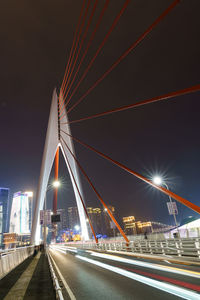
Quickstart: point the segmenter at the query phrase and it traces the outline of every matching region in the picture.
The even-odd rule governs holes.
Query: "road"
[[[193,299],[195,300],[200,299],[200,275],[199,268],[189,266],[170,264],[167,262],[162,262],[131,258],[126,256],[101,253],[90,251],[74,250],[70,248],[59,247],[50,249],[50,253],[64,279],[66,288],[68,292],[64,291],[64,295],[65,299],[93,299],[97,300],[116,299],[114,300],[123,299],[163,299]]]

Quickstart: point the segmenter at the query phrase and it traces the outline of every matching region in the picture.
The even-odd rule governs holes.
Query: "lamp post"
[[[157,176],[156,175],[153,179],[153,182],[157,185],[164,185],[167,189],[168,191],[169,189],[169,188],[167,184],[163,181],[161,177]],[[173,203],[170,195],[169,194],[170,205],[171,203],[172,213],[174,218],[175,226],[178,227],[178,225],[175,213],[173,209],[172,204]]]
[[[47,226],[46,213],[47,213],[46,206],[46,201],[47,191],[49,191],[52,187],[57,189],[60,185],[60,182],[58,181],[54,181],[52,184],[47,187],[44,200],[44,237],[43,235],[44,241],[44,250],[46,254],[47,239],[46,230]]]

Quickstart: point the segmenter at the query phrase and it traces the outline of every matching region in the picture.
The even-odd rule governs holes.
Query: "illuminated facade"
[[[169,227],[170,226],[159,222],[148,221],[146,222],[136,221],[134,216],[129,216],[127,217],[123,217],[124,230],[127,235],[144,234],[146,233],[161,232],[168,229]]]
[[[72,231],[76,225],[80,225],[78,210],[78,208],[76,207],[69,207],[68,209],[68,213],[69,227]]]
[[[4,246],[3,245],[3,233],[9,232],[8,231],[8,221],[9,223],[8,216],[9,198],[9,189],[5,188],[0,188],[0,247]]]
[[[57,223],[57,228],[58,232],[60,230],[66,230],[67,228],[67,221],[66,210],[64,209],[57,209],[57,214],[61,215],[60,216],[60,222]]]
[[[123,217],[124,230],[127,235],[137,234],[136,226],[135,217],[133,216],[129,216],[127,217]]]
[[[29,198],[27,194],[25,193],[18,192],[13,195],[13,199],[10,217],[10,233],[15,233],[19,235],[25,234],[29,234],[30,233],[29,220]]]
[[[100,208],[87,207],[87,211],[93,227],[95,232],[95,234],[101,234],[103,233],[102,222],[102,212]],[[89,230],[90,234],[92,234],[90,226],[88,225]]]
[[[114,234],[113,222],[111,220],[110,216],[108,214],[106,209],[105,208],[103,212],[104,224],[104,231],[107,236],[113,236]],[[108,205],[109,210],[110,210],[113,215],[114,217],[115,215],[115,207],[114,207],[110,205]]]

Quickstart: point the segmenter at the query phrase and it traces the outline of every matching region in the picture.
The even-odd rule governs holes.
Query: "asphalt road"
[[[67,285],[67,289],[70,290],[69,295],[64,288],[64,297],[67,299],[93,299],[97,300],[116,299],[164,299],[200,299],[200,270],[195,268],[181,265],[174,265],[166,263],[162,263],[150,261],[150,262],[139,259],[132,258],[128,261],[121,261],[124,256],[109,255],[101,254],[94,252],[81,251],[75,252],[69,252],[61,248],[49,250],[55,262]]]

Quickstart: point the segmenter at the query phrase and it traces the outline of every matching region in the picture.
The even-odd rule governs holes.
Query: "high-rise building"
[[[32,191],[28,191],[24,193],[27,194],[28,198],[29,206],[29,229],[31,233],[32,222],[32,218],[33,212],[32,214],[33,206],[33,193]]]
[[[129,235],[136,234],[137,232],[135,218],[134,216],[129,216],[127,217],[123,217],[124,230],[127,235]]]
[[[136,221],[134,216],[129,216],[127,217],[123,217],[124,230],[127,235],[144,234],[156,232],[160,232],[164,231],[169,228],[169,226],[165,224],[163,224],[159,222],[148,221],[146,222]]]
[[[69,207],[68,210],[68,216],[69,224],[69,228],[73,230],[76,225],[80,225],[78,210],[78,208],[76,207]]]
[[[113,236],[115,231],[115,224],[114,226],[113,222],[110,217],[107,211],[107,209],[104,209],[103,213],[104,219],[104,233],[108,236]],[[113,206],[109,205],[108,206],[109,209],[113,215],[114,217],[115,215],[115,208]]]
[[[99,208],[87,207],[87,211],[91,222],[94,230],[95,234],[102,234],[103,232],[102,215],[101,209]],[[88,226],[90,234],[91,232],[92,234],[90,226]]]
[[[60,222],[57,223],[57,231],[64,230],[68,229],[67,228],[67,220],[66,209],[57,209],[57,214],[61,215],[60,216]]]
[[[9,204],[9,189],[7,188],[0,188],[0,247],[4,246],[3,245],[3,233],[9,232],[8,231],[8,226],[9,218],[8,214]]]
[[[8,230],[12,233],[15,233],[19,235],[24,234],[28,234],[30,233],[29,216],[29,201],[28,196],[26,193],[18,192],[13,195],[13,199],[11,211],[10,220],[10,230]]]

